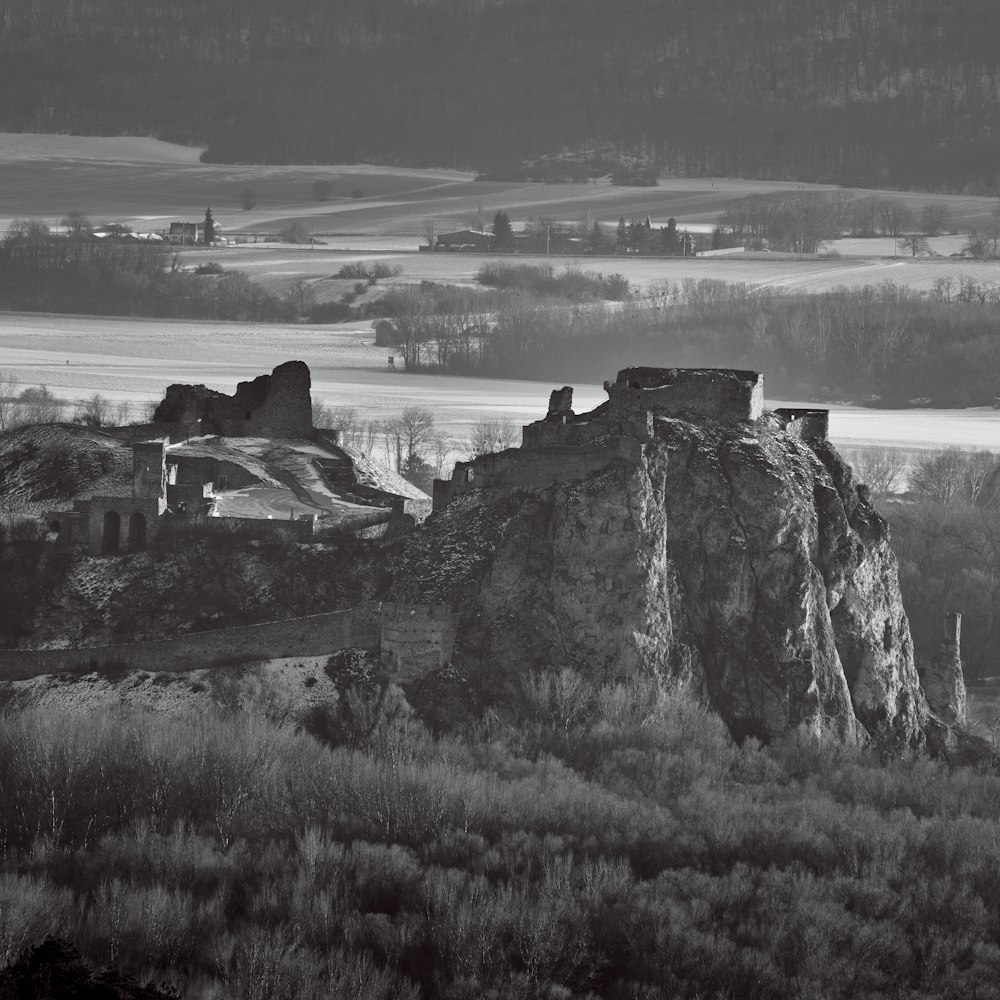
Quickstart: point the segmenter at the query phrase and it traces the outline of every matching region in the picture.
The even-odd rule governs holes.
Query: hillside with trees
[[[260,0],[220,0],[212,5],[144,0],[9,0],[0,21],[0,127],[8,130],[146,134],[207,146],[212,161],[385,163],[474,167],[491,176],[585,177],[615,171],[627,182],[648,183],[649,172],[834,181],[848,185],[994,193],[999,190],[1000,7],[984,0],[758,0],[751,5],[734,0],[647,0],[625,6],[606,0],[344,0],[336,5],[306,0],[286,9]]]

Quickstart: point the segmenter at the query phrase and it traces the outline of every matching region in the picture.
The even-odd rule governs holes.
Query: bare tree
[[[333,185],[329,180],[319,179],[312,183],[312,195],[317,202],[325,202],[329,201],[333,193]]]
[[[424,223],[424,234],[428,247],[434,248],[435,240],[436,236],[435,231],[435,220],[432,218],[425,218]]]
[[[393,453],[396,468],[400,471],[412,474],[425,464],[425,452],[434,435],[435,419],[432,411],[424,407],[408,407],[398,416],[386,422],[386,432],[387,449]]]
[[[83,213],[78,210],[72,210],[60,219],[60,223],[66,230],[70,239],[81,239],[85,238],[91,234],[93,228],[90,219]]]
[[[885,236],[899,237],[912,223],[912,217],[904,202],[897,199],[883,199],[878,202],[876,210],[876,216],[881,233]]]
[[[860,447],[852,455],[850,461],[860,481],[869,486],[873,494],[884,496],[899,493],[906,483],[907,455],[902,449],[885,446]]]
[[[112,405],[108,399],[96,393],[89,398],[78,402],[73,417],[73,422],[93,427],[101,427],[110,425],[113,410]]]
[[[472,426],[467,445],[467,454],[470,459],[482,455],[498,452],[516,446],[520,432],[514,422],[504,417],[498,418],[486,418],[477,422]]]
[[[982,504],[993,502],[991,484],[997,480],[996,470],[1000,461],[996,455],[987,451],[969,452],[954,447],[943,451],[931,453],[917,462],[910,476],[910,487],[911,491],[930,501],[946,505],[958,502],[970,504]]]
[[[18,396],[18,401],[20,405],[18,423],[30,425],[57,422],[62,419],[66,405],[66,401],[57,397],[45,386],[25,388]]]
[[[941,202],[926,203],[922,209],[920,219],[920,227],[923,233],[928,236],[935,236],[941,233],[949,224],[949,216],[947,206]]]
[[[0,433],[15,426],[18,406],[16,401],[16,397],[19,381],[12,371],[0,370]]]

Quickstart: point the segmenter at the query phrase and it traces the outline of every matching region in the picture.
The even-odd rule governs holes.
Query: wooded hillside
[[[227,161],[318,162],[364,160],[416,165],[472,166],[493,175],[518,172],[524,161],[555,153],[575,160],[552,169],[567,176],[637,159],[672,173],[766,177],[989,193],[1000,192],[1000,49],[1000,6],[986,0],[628,0],[304,0],[278,6],[264,0],[156,0],[7,0],[0,15],[0,127],[10,130],[147,133],[208,146],[207,159]]]

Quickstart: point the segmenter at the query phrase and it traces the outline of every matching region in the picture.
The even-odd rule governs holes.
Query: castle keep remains
[[[682,419],[697,423],[712,421],[725,424],[760,422],[764,417],[763,374],[754,371],[724,369],[632,367],[621,370],[614,381],[603,383],[609,399],[589,412],[577,414],[573,409],[573,389],[567,386],[552,392],[546,417],[523,427],[521,448],[480,456],[469,462],[457,462],[451,479],[434,481],[434,511],[442,509],[452,497],[471,490],[495,488],[541,489],[555,482],[580,481],[608,466],[615,458],[638,461],[644,443],[653,438],[655,418]],[[827,439],[828,410],[787,408],[776,411],[772,418],[778,429],[800,439]]]

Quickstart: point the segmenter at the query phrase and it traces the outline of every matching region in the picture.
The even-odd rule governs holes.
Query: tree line
[[[1000,394],[1000,284],[942,277],[928,296],[890,283],[815,295],[786,295],[772,289],[708,279],[659,284],[646,297],[625,294],[623,303],[562,300],[533,293],[531,287],[546,287],[544,274],[529,282],[524,267],[504,270],[502,281],[492,277],[494,269],[485,269],[480,279],[499,287],[486,302],[469,291],[412,286],[381,302],[408,368],[505,377],[599,382],[618,369],[624,356],[636,364],[749,368],[766,372],[770,392],[785,398],[808,400],[849,400],[884,406],[962,406],[991,404]]]
[[[624,182],[648,183],[659,174],[741,176],[838,182],[847,186],[997,193],[999,140],[993,127],[1000,87],[1000,59],[991,41],[1000,35],[1000,10],[986,0],[800,0],[705,0],[657,0],[625,7],[610,0],[425,0],[345,1],[303,0],[280,14],[262,0],[224,0],[208,6],[135,0],[8,0],[0,46],[0,125],[7,130],[149,135],[208,146],[207,159],[225,162],[364,162],[472,167],[494,176],[544,175],[547,160],[571,165],[569,173],[621,171]],[[178,66],[184,90],[193,99],[177,101]]]
[[[220,266],[205,265],[199,274],[182,270],[177,256],[164,244],[144,243],[108,238],[100,240],[52,235],[41,222],[17,220],[0,244],[0,309],[133,316],[260,321],[288,320],[299,315],[293,298],[281,299],[267,292],[241,272],[224,272]]]

